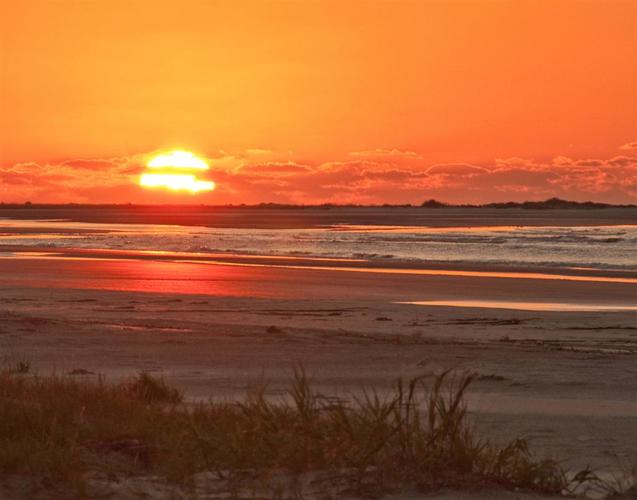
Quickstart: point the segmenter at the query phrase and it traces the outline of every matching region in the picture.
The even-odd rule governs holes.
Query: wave
[[[0,244],[70,248],[151,250],[205,253],[241,253],[250,255],[299,256],[326,258],[346,258],[388,261],[421,265],[431,263],[491,264],[546,267],[588,267],[596,269],[637,270],[637,227],[528,227],[499,229],[489,228],[401,228],[395,231],[388,230],[360,231],[355,230],[339,231],[327,228],[290,230],[254,229],[231,229],[171,226],[169,232],[157,226],[94,225],[94,231],[85,226],[71,238],[51,232],[50,224],[42,224],[42,232],[32,231],[37,225],[30,221],[29,233],[0,235]]]

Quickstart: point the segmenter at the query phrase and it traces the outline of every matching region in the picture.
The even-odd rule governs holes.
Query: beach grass
[[[570,484],[557,461],[535,459],[522,438],[498,446],[475,432],[468,418],[464,397],[475,375],[445,372],[433,378],[416,378],[407,382],[398,379],[391,394],[382,396],[371,390],[347,403],[320,397],[301,368],[296,369],[288,392],[278,400],[266,395],[265,386],[249,391],[242,402],[185,402],[180,392],[161,379],[144,372],[120,384],[109,384],[102,378],[89,380],[59,375],[40,376],[13,370],[0,374],[0,474],[33,478],[72,489],[79,498],[86,494],[87,477],[97,472],[107,477],[151,476],[193,492],[197,475],[210,470],[232,494],[248,487],[255,491],[276,491],[283,496],[295,479],[314,473],[314,487],[334,492],[374,496],[407,488],[430,492],[444,488],[475,489],[498,488],[556,494],[567,492]],[[274,477],[292,478],[283,487]]]

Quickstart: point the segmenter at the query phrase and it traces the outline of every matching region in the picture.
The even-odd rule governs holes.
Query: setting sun
[[[203,159],[199,158],[192,153],[184,151],[177,150],[167,153],[158,155],[154,157],[147,163],[147,167],[155,169],[156,168],[181,168],[201,170],[208,170],[208,165]]]
[[[205,160],[198,157],[190,152],[177,150],[167,153],[163,153],[155,156],[148,161],[146,167],[153,170],[161,170],[161,173],[144,173],[140,178],[139,182],[141,186],[149,188],[165,188],[174,191],[187,191],[191,193],[196,193],[210,191],[215,188],[215,183],[211,181],[198,179],[194,174],[188,173],[181,173],[184,170],[195,170],[204,171],[210,169]],[[177,169],[180,173],[175,173]]]
[[[145,187],[161,187],[177,191],[183,190],[195,193],[203,191],[209,191],[214,189],[215,183],[211,181],[202,181],[197,179],[194,175],[188,174],[143,174],[140,180],[140,184]]]

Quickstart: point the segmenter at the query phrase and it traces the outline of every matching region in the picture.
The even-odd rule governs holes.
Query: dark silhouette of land
[[[28,201],[24,203],[12,203],[0,202],[0,210],[9,209],[23,209],[72,208],[76,209],[89,208],[152,207],[184,207],[252,209],[258,208],[267,209],[310,209],[321,208],[325,209],[336,208],[465,208],[528,209],[540,210],[545,209],[593,209],[616,208],[637,208],[637,204],[613,204],[589,201],[581,202],[566,200],[555,197],[543,201],[505,202],[494,202],[483,204],[454,204],[432,199],[426,200],[421,205],[405,204],[357,204],[347,203],[343,204],[335,203],[311,204],[291,204],[268,202],[253,204],[225,204],[221,205],[209,204],[135,204],[131,203],[107,204],[76,203],[58,204],[36,203]]]
[[[565,200],[555,197],[543,201],[505,202],[499,202],[477,205],[465,204],[459,205],[449,204],[433,199],[428,200],[420,204],[422,208],[482,208],[513,209],[518,208],[535,210],[558,209],[593,209],[616,208],[635,208],[637,205],[631,204],[612,204],[589,201],[581,202]]]
[[[228,228],[278,229],[297,229],[340,225],[383,226],[459,227],[498,226],[581,226],[629,225],[637,224],[637,205],[613,205],[601,203],[568,201],[554,198],[540,202],[529,201],[525,202],[492,203],[483,205],[453,205],[430,199],[421,205],[339,205],[333,204],[311,205],[291,205],[271,203],[263,203],[255,205],[144,205],[122,204],[40,204],[32,203],[18,204],[0,203],[0,218],[23,220],[61,220],[90,223],[137,224],[155,224]]]

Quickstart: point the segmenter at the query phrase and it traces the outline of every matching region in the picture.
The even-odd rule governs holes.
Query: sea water
[[[169,252],[226,253],[240,254],[381,260],[388,265],[392,263],[409,263],[420,266],[430,264],[486,264],[584,268],[610,270],[637,270],[637,225],[545,226],[508,225],[439,227],[417,226],[333,224],[319,227],[271,229],[166,225],[77,222],[61,220],[18,220],[0,219],[0,245],[14,245],[35,247],[164,251]]]

